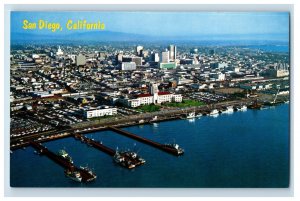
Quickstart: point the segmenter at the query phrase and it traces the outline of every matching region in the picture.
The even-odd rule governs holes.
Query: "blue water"
[[[194,121],[180,120],[159,123],[155,125],[147,125],[124,128],[129,131],[162,143],[175,141],[186,150],[182,157],[177,157],[109,131],[88,134],[89,137],[100,140],[106,145],[112,148],[121,150],[130,148],[136,150],[147,161],[145,165],[132,170],[125,169],[115,164],[110,156],[71,138],[44,143],[50,150],[57,151],[64,147],[72,157],[76,165],[88,165],[95,170],[98,176],[97,181],[87,184],[77,183],[65,177],[63,169],[45,156],[34,155],[32,148],[14,151],[11,155],[11,186],[18,187],[288,187],[289,183],[289,104],[284,104],[272,109],[258,110],[249,110],[245,112],[235,112],[231,114],[224,114],[217,117],[202,117]]]
[[[289,45],[248,45],[250,46],[245,46],[243,47],[252,49],[256,50],[259,50],[267,52],[278,53],[289,53]]]

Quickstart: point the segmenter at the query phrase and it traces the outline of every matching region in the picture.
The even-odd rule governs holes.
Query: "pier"
[[[143,143],[154,147],[164,151],[171,154],[178,156],[183,154],[183,149],[179,148],[178,145],[173,147],[158,143],[153,141],[136,135],[127,131],[123,130],[120,129],[112,126],[108,126],[107,128],[114,132],[122,135],[136,140]]]
[[[81,142],[83,142],[103,152],[111,156],[114,156],[116,152],[116,151],[104,145],[103,144],[86,137],[84,135],[78,134],[77,133],[73,135],[75,139],[81,140]]]
[[[116,163],[117,163],[120,165],[129,169],[131,169],[141,165],[145,163],[146,161],[133,152],[127,151],[121,152],[123,151],[116,151],[106,146],[99,142],[92,139],[86,137],[81,134],[77,133],[73,134],[74,138],[80,140],[80,141],[85,143],[113,157]]]
[[[29,143],[31,144],[30,145],[38,151],[38,153],[45,155],[56,163],[61,166],[67,170],[76,171],[80,173],[83,182],[87,182],[91,181],[95,179],[94,175],[93,175],[87,171],[77,167],[72,163],[56,154],[47,149],[46,147],[39,143],[33,141]]]

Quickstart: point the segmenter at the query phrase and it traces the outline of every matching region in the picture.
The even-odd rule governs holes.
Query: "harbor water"
[[[221,114],[215,117],[209,116],[203,116],[199,118],[187,120],[179,120],[122,128],[133,133],[161,143],[178,143],[185,151],[184,155],[177,157],[142,143],[110,131],[106,131],[91,133],[85,136],[101,141],[106,146],[122,151],[129,149],[135,151],[146,160],[145,165],[129,170],[114,163],[112,157],[73,138],[69,138],[43,143],[47,148],[54,152],[65,149],[73,159],[75,166],[87,166],[94,170],[97,175],[97,179],[90,183],[78,183],[64,176],[64,169],[45,156],[36,155],[31,147],[14,151],[10,156],[10,183],[12,187],[289,187],[289,152],[290,148],[289,111],[289,104],[283,104],[278,106],[260,110],[254,110],[240,111],[229,114]]]

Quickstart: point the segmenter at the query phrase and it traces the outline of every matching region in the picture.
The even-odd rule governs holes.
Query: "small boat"
[[[158,118],[159,117],[155,116],[150,120],[150,123],[152,123],[158,120]]]
[[[243,105],[240,109],[240,111],[246,111],[247,110],[247,106],[245,105]]]
[[[113,157],[114,161],[118,164],[129,169],[135,168],[135,165],[131,163],[131,161],[127,159],[126,158],[123,154],[117,151]]]
[[[73,164],[73,160],[72,159],[69,155],[65,150],[60,150],[57,155],[65,159],[69,162]]]
[[[234,112],[234,110],[232,106],[228,106],[229,107],[225,107],[227,108],[221,112],[223,113],[230,114]]]
[[[191,119],[195,118],[195,112],[190,112],[192,113],[187,114],[186,119]]]
[[[91,169],[86,166],[87,167],[80,166],[80,169],[86,172],[92,176],[92,178],[91,178],[87,181],[91,181],[96,179],[97,177],[97,176]]]
[[[184,149],[180,148],[178,144],[172,143],[174,144],[165,144],[162,146],[173,149],[177,151],[177,155],[182,155],[184,153]]]
[[[76,171],[72,171],[68,169],[66,170],[65,171],[65,175],[71,179],[77,182],[81,182],[82,180],[82,178],[80,172]]]
[[[198,113],[195,117],[199,118],[203,116],[201,113]]]
[[[213,109],[209,114],[211,116],[215,116],[219,115],[219,111],[217,109]]]

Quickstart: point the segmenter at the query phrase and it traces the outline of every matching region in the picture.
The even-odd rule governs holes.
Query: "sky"
[[[186,36],[209,35],[236,35],[240,34],[245,35],[255,35],[259,34],[266,35],[280,35],[284,38],[288,37],[289,33],[289,12],[11,12],[11,32],[17,32],[21,33],[30,32],[38,32],[31,30],[23,30],[22,28],[24,19],[31,21],[36,22],[40,19],[46,20],[50,22],[59,22],[63,27],[69,19],[74,21],[86,19],[89,22],[96,22],[99,20],[105,23],[106,31],[140,34],[155,36]],[[64,34],[68,32],[65,28],[60,34]],[[50,33],[49,31],[39,32],[40,33]]]

